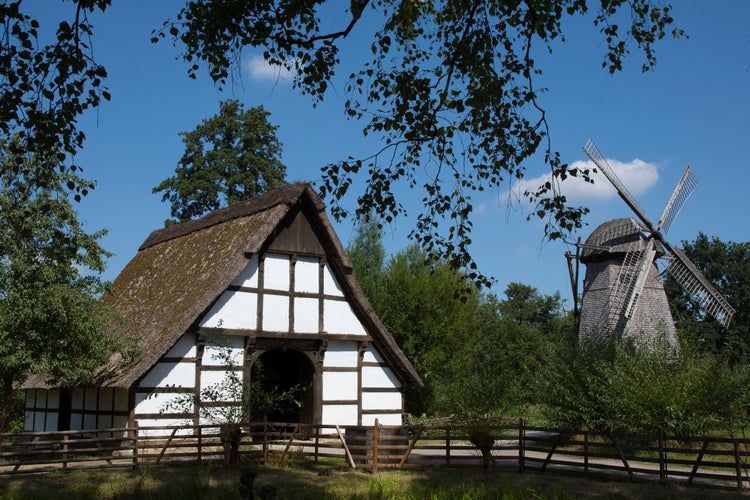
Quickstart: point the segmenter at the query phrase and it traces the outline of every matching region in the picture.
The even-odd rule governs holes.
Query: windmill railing
[[[470,467],[561,473],[590,476],[602,475],[625,481],[670,481],[678,483],[743,488],[749,487],[750,439],[737,437],[679,436],[664,433],[634,434],[559,429],[530,426],[523,420],[510,421],[467,425],[454,424],[387,426],[346,426],[261,422],[240,426],[236,443],[237,462],[253,461],[268,464],[299,464],[315,468],[353,468],[376,472],[383,469]],[[202,462],[227,463],[232,448],[222,426],[157,426],[79,431],[0,434],[0,475],[68,469],[181,464]]]

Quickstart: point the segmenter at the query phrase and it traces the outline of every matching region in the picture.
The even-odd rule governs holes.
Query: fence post
[[[451,461],[451,429],[450,427],[446,427],[446,462],[450,467]]]
[[[139,447],[139,436],[138,421],[134,419],[134,423],[132,431],[133,433],[133,438],[132,442],[133,446],[133,463],[134,467],[138,467],[139,463],[139,457],[138,453]]]
[[[374,424],[373,439],[372,462],[372,474],[377,473],[378,465],[378,449],[379,443],[378,445],[379,437],[379,419],[376,418]]]
[[[314,459],[314,463],[318,464],[319,458],[319,447],[320,431],[320,427],[316,425],[314,426],[315,432],[315,438]]]
[[[525,438],[524,419],[519,417],[518,422],[518,446],[519,468],[519,472],[525,472]]]
[[[737,484],[738,489],[742,488],[741,462],[740,460],[739,445],[738,441],[735,437],[733,440],[734,447],[735,461]]]
[[[68,435],[67,433],[63,435],[63,446],[62,444],[63,452],[63,464],[62,462],[63,469],[67,469],[67,457],[69,434]]]
[[[666,477],[667,475],[665,459],[666,459],[665,442],[665,438],[664,429],[660,427],[658,436],[659,458],[659,477],[660,481],[666,481]]]
[[[199,424],[196,428],[197,430],[197,451],[198,455],[197,460],[200,464],[202,461],[202,428]]]
[[[268,449],[269,445],[268,438],[268,425],[267,416],[264,416],[263,425],[263,462],[264,464],[268,463]]]
[[[584,471],[587,475],[589,471],[589,432],[586,427],[583,432],[584,442]]]

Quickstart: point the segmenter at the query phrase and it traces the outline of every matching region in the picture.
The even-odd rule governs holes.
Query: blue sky
[[[677,41],[666,40],[657,45],[657,67],[652,73],[641,74],[642,55],[634,52],[626,62],[625,71],[612,76],[600,67],[605,47],[595,27],[581,19],[565,23],[566,42],[555,44],[552,55],[539,55],[544,74],[540,84],[548,89],[541,99],[551,125],[552,143],[567,164],[587,160],[581,148],[591,136],[653,221],[657,219],[685,167],[690,164],[701,182],[673,226],[668,239],[675,243],[696,238],[699,231],[726,241],[750,241],[748,228],[750,171],[747,150],[750,139],[750,2],[739,0],[715,0],[711,2],[674,2],[673,17],[691,38]],[[219,92],[204,72],[191,81],[171,42],[150,43],[151,31],[177,12],[182,2],[131,0],[114,2],[104,15],[95,15],[94,55],[108,70],[107,84],[113,99],[80,121],[88,141],[76,161],[84,166],[86,178],[97,180],[97,188],[76,207],[88,230],[109,229],[102,245],[113,253],[105,279],[114,279],[152,230],[162,227],[170,208],[150,189],[171,175],[184,149],[178,132],[192,130],[200,121],[217,113],[220,99],[236,98],[249,107],[263,104],[284,146],[283,160],[290,181],[321,179],[320,167],[351,155],[366,157],[379,147],[373,139],[363,140],[360,123],[347,120],[343,112],[343,79],[339,79],[323,104],[313,107],[310,100],[292,89],[289,81],[254,61],[252,52],[245,55],[239,84]],[[518,187],[509,182],[501,189],[475,195],[473,250],[481,271],[497,279],[493,291],[501,295],[508,283],[516,281],[532,285],[548,295],[558,290],[570,305],[571,294],[564,252],[574,249],[562,242],[544,242],[541,222],[526,222],[527,206],[511,202]],[[602,221],[632,215],[606,182],[591,187],[563,186],[568,195],[592,209],[580,234],[583,239]],[[391,252],[408,245],[409,220],[399,220],[386,228],[386,245]],[[37,0],[25,3],[48,29],[61,8],[57,2]],[[527,162],[528,183],[537,182],[547,171],[540,159]],[[346,244],[353,235],[351,222],[336,225],[341,240]],[[366,35],[355,31],[353,41],[366,41]],[[413,206],[420,200],[406,200]]]

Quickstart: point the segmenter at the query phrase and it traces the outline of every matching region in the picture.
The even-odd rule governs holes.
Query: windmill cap
[[[633,218],[618,218],[603,223],[594,230],[585,242],[581,256],[583,261],[607,260],[613,254],[624,254],[630,251],[644,250],[647,242],[648,230],[645,225]],[[657,241],[657,256],[664,255],[664,250]]]

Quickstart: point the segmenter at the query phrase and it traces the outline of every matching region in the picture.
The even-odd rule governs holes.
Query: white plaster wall
[[[47,431],[58,431],[58,422],[59,414],[56,412],[47,412],[45,428],[42,430]],[[44,415],[38,415],[40,420],[44,418]]]
[[[323,372],[322,377],[322,398],[324,401],[343,400],[356,400],[358,393],[358,376],[357,372]]]
[[[324,404],[322,407],[322,423],[325,425],[357,425],[358,421],[357,414],[357,405],[328,405]]]
[[[243,271],[238,275],[232,283],[233,286],[256,288],[258,287],[258,257],[256,253],[251,257],[250,261]]]
[[[211,389],[217,391],[217,397],[218,401],[232,401],[239,396],[232,392],[233,387],[228,383],[229,371],[201,371],[201,386],[200,390]],[[235,370],[237,378],[241,381],[243,377],[243,373],[242,370]]]
[[[272,290],[290,291],[290,256],[270,253],[269,253],[265,255],[264,264],[264,288]]]
[[[195,334],[184,334],[177,342],[166,354],[167,357],[178,357],[182,358],[187,357],[195,357],[197,354]]]
[[[200,322],[200,326],[214,328],[241,329],[255,329],[257,322],[257,294],[252,292],[230,291],[226,291],[222,295]]]
[[[354,313],[348,302],[344,301],[324,300],[324,331],[330,334],[344,334],[365,335],[366,333],[364,328]]]
[[[386,413],[382,414],[367,414],[362,416],[362,426],[371,426],[375,424],[375,419],[378,419],[378,423],[381,425],[391,425],[398,426],[402,425],[402,418],[401,413]]]
[[[349,367],[354,368],[358,366],[358,347],[357,342],[351,341],[329,341],[323,361],[323,367]]]
[[[289,297],[265,294],[263,298],[264,304],[263,310],[262,329],[268,331],[289,332]]]
[[[113,417],[113,422],[112,424],[114,428],[126,428],[128,425],[128,417],[124,415],[117,415]]]
[[[401,393],[397,392],[390,392],[386,393],[382,392],[362,392],[362,410],[387,410],[395,409],[400,411],[402,408],[402,400]]]
[[[363,361],[365,362],[384,363],[384,360],[374,346],[369,345],[366,349],[363,357]]]
[[[95,414],[84,414],[83,417],[83,425],[82,429],[96,429],[97,425],[97,415]]]
[[[299,292],[314,293],[319,293],[319,259],[315,257],[299,257],[295,265],[295,291]]]
[[[117,388],[115,391],[115,405],[114,407],[116,411],[128,411],[128,390],[126,389]],[[125,421],[127,422],[127,417],[123,417],[126,419]]]
[[[244,362],[244,337],[235,337],[227,336],[219,338],[208,338],[205,346],[201,363],[205,366],[225,366],[229,363],[235,366],[242,366]]]
[[[324,286],[324,294],[329,295],[338,296],[342,296],[344,295],[342,290],[336,279],[333,275],[327,264],[324,268],[324,278],[323,282]]]
[[[85,399],[84,403],[85,407],[84,409],[89,411],[93,411],[97,410],[98,396],[98,392],[96,388],[85,388]]]
[[[84,390],[79,388],[71,390],[71,409],[82,409],[84,404],[83,400],[84,394]]]
[[[141,381],[139,387],[166,387],[170,386],[191,388],[195,386],[195,367],[193,363],[158,362],[147,374]]]
[[[362,387],[381,388],[399,388],[400,384],[395,376],[389,368],[383,367],[374,367],[366,366],[362,368]]]
[[[111,412],[112,408],[114,392],[112,388],[99,388],[99,394],[98,411]]]
[[[59,401],[60,391],[59,389],[43,390],[36,390],[37,394],[37,408],[59,409]]]
[[[192,401],[185,399],[185,404],[180,403],[178,406],[170,408],[167,406],[171,403],[176,403],[181,394],[173,393],[136,393],[135,398],[135,411],[136,417],[140,414],[177,413],[188,413],[193,411],[193,406]]]
[[[319,322],[318,299],[298,297],[294,301],[294,333],[309,333],[316,334],[319,330]]]
[[[53,429],[49,427],[45,428],[44,412],[25,411],[24,430],[26,431],[41,432],[46,431],[57,430],[56,425]]]
[[[179,426],[188,425],[193,422],[185,419],[136,419],[139,427],[139,435],[144,436],[166,436],[171,435],[173,429],[149,429],[146,427],[161,426]],[[191,434],[193,430],[188,428],[177,431],[176,435]]]

